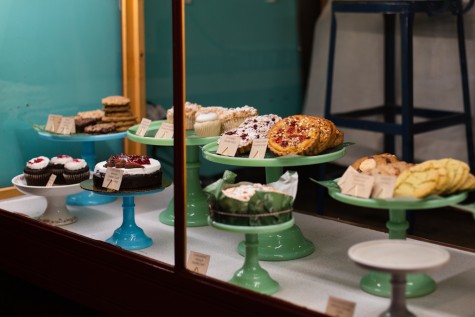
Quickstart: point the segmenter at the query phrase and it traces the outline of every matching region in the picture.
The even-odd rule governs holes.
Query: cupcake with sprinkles
[[[63,185],[65,184],[65,180],[63,175],[64,167],[66,163],[72,161],[73,159],[71,156],[63,154],[55,156],[50,159],[50,165],[52,169],[52,173],[56,175],[56,178],[54,183],[58,185]]]
[[[45,186],[49,179],[52,174],[52,169],[50,165],[49,166],[50,161],[48,157],[43,156],[39,156],[31,159],[27,162],[24,168],[23,173],[25,179],[28,186]]]
[[[63,174],[66,184],[74,184],[79,183],[90,178],[90,169],[85,160],[83,159],[75,158],[65,164]]]

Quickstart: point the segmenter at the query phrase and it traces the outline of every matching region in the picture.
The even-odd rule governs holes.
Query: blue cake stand
[[[145,234],[142,228],[138,227],[135,221],[135,196],[140,196],[158,193],[162,191],[167,187],[171,185],[171,180],[164,179],[161,186],[152,187],[143,189],[116,192],[94,187],[92,179],[90,179],[80,183],[81,188],[95,193],[100,196],[113,197],[115,198],[122,197],[123,221],[121,226],[114,231],[113,235],[105,240],[107,242],[127,250],[137,250],[146,248],[151,246],[153,243],[152,239]]]
[[[58,142],[82,142],[82,147],[81,156],[87,163],[91,170],[95,165],[95,142],[112,140],[124,138],[126,135],[126,131],[122,132],[98,135],[93,135],[82,133],[67,135],[52,133],[44,130],[44,126],[36,125],[33,128],[37,131],[39,136],[45,139]],[[115,201],[118,197],[110,196],[104,196],[98,195],[94,192],[85,191],[67,197],[66,203],[70,205],[81,206],[92,205],[96,205],[108,203]]]

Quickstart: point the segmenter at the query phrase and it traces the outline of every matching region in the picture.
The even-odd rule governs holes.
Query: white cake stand
[[[392,277],[391,282],[392,287],[390,307],[379,316],[381,317],[409,317],[416,316],[407,309],[405,292],[406,282],[406,274],[432,270],[440,267],[448,262],[450,258],[448,251],[436,246],[408,240],[375,240],[357,244],[351,247],[348,251],[349,258],[363,268],[390,273]]]
[[[23,174],[20,174],[12,179],[12,182],[19,191],[26,194],[45,197],[47,201],[47,205],[45,211],[38,219],[41,222],[56,226],[68,225],[77,221],[77,217],[71,214],[67,208],[66,203],[66,198],[70,195],[79,193],[83,191],[79,184],[46,186],[28,186]]]

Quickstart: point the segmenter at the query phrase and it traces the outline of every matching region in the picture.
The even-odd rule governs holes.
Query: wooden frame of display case
[[[122,249],[107,243],[88,238],[57,227],[50,226],[24,216],[0,209],[0,241],[7,241],[2,246],[2,258],[0,270],[107,315],[124,315],[131,314],[139,316],[155,315],[163,311],[172,311],[177,315],[193,313],[199,311],[212,315],[223,314],[227,316],[327,316],[315,311],[269,296],[264,295],[215,279],[189,271],[185,268],[186,240],[185,210],[186,202],[186,156],[183,106],[185,98],[184,29],[184,0],[171,0],[173,16],[173,53],[175,122],[174,167],[175,227],[175,265],[173,266]],[[124,95],[130,96],[134,114],[140,117],[143,113],[145,96],[143,67],[144,63],[143,36],[143,0],[122,0],[124,72]],[[0,200],[19,194],[15,188],[7,188],[0,191]],[[126,149],[132,153],[142,151],[141,147],[126,141]]]

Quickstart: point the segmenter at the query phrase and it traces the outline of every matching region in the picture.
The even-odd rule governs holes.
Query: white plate
[[[388,239],[384,240],[376,240],[360,243],[353,246],[348,250],[348,254],[351,259],[358,264],[366,268],[389,272],[397,271],[398,272],[416,272],[425,271],[439,267],[443,265],[449,261],[450,257],[449,253],[444,249],[435,245],[425,244],[408,240],[399,240]]]

